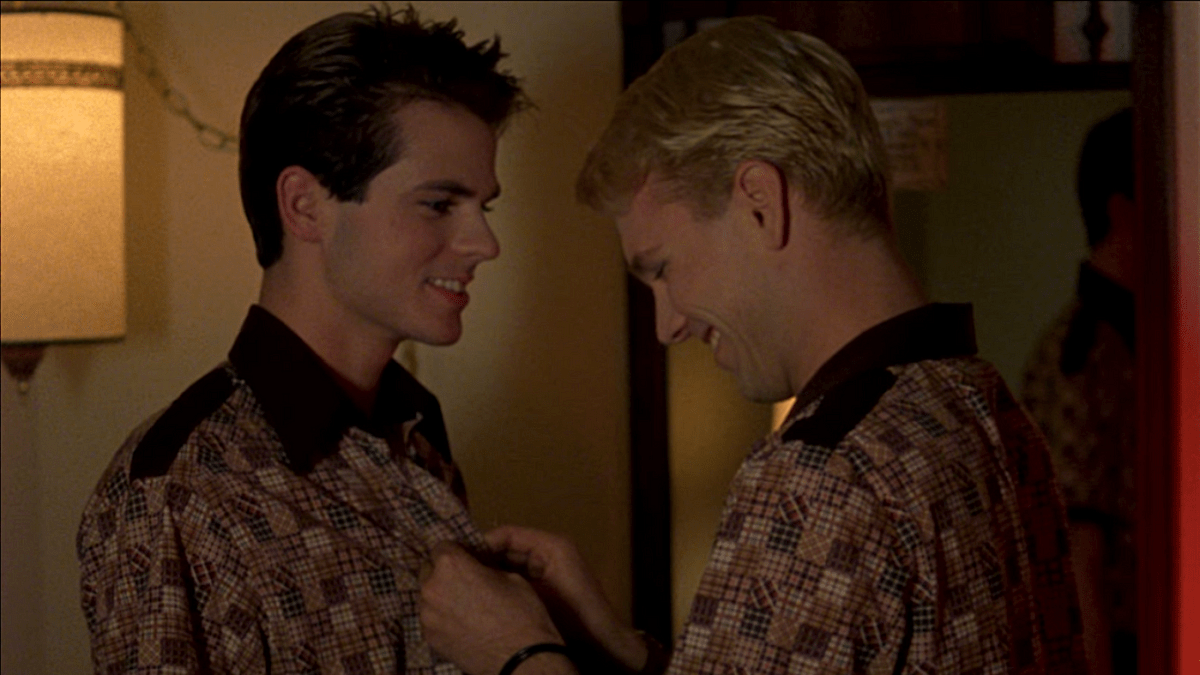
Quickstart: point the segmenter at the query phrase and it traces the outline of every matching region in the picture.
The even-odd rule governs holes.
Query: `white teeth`
[[[432,278],[428,281],[433,285],[448,290],[455,293],[463,293],[465,290],[465,284],[459,281],[451,279]]]
[[[709,345],[711,349],[714,353],[716,352],[720,341],[721,335],[717,330],[713,329],[711,332],[711,336],[709,341]]]

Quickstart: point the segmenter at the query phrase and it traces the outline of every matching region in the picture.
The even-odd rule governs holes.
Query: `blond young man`
[[[614,216],[629,269],[654,291],[659,341],[669,344],[696,337],[711,346],[716,363],[734,374],[744,395],[759,402],[798,398],[782,427],[752,447],[732,484],[706,570],[667,669],[671,673],[1078,673],[1085,671],[1063,510],[1053,483],[1045,443],[992,366],[976,358],[970,307],[928,304],[893,243],[883,144],[865,92],[847,61],[819,40],[754,19],[734,19],[681,43],[629,88],[579,176],[581,201]],[[618,619],[568,541],[537,531],[505,526],[487,535],[519,573],[490,571],[457,547],[441,546],[423,590],[421,617],[431,645],[471,673],[568,673],[593,667],[575,652],[583,643],[605,651],[617,670],[661,670],[654,648]]]

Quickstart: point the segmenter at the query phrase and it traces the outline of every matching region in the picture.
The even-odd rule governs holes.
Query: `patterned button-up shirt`
[[[418,618],[418,572],[435,542],[452,539],[478,550],[483,544],[465,509],[436,399],[395,363],[388,364],[371,417],[357,411],[318,357],[281,322],[259,307],[252,307],[228,360],[188,389],[173,405],[135,431],[116,455],[86,507],[78,538],[83,603],[97,673],[396,673],[456,673],[458,669],[437,659],[423,639]]]
[[[1022,396],[1023,402],[1046,436],[1071,521],[1098,524],[1105,532],[1104,579],[1105,601],[1113,630],[1132,634],[1136,628],[1136,561],[1133,528],[1136,505],[1134,479],[1137,422],[1134,374],[1134,295],[1085,264],[1080,269],[1076,297],[1043,336],[1026,366]]]
[[[1053,480],[1045,442],[991,365],[971,356],[975,352],[970,306],[930,305],[893,318],[861,334],[824,365],[801,394],[783,426],[754,447],[731,485],[713,550],[668,672],[725,674],[792,673],[1021,673],[1084,673],[1080,620],[1068,555],[1064,514]]]

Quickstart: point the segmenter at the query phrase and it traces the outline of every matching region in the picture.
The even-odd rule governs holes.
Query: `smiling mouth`
[[[721,338],[721,334],[714,328],[710,328],[705,336],[704,341],[710,347],[715,357]]]
[[[467,282],[458,279],[438,278],[430,278],[425,281],[436,291],[454,305],[460,308],[465,307],[469,300],[469,296],[466,292],[466,288]]]
[[[430,278],[427,282],[437,287],[444,289],[454,293],[465,293],[466,284],[461,281],[453,279],[435,278]]]

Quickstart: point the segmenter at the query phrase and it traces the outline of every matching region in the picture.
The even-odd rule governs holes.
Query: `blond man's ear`
[[[757,227],[757,233],[771,250],[781,249],[787,245],[790,223],[787,180],[782,171],[772,163],[760,160],[748,160],[740,163],[735,171],[732,201],[752,215]]]

